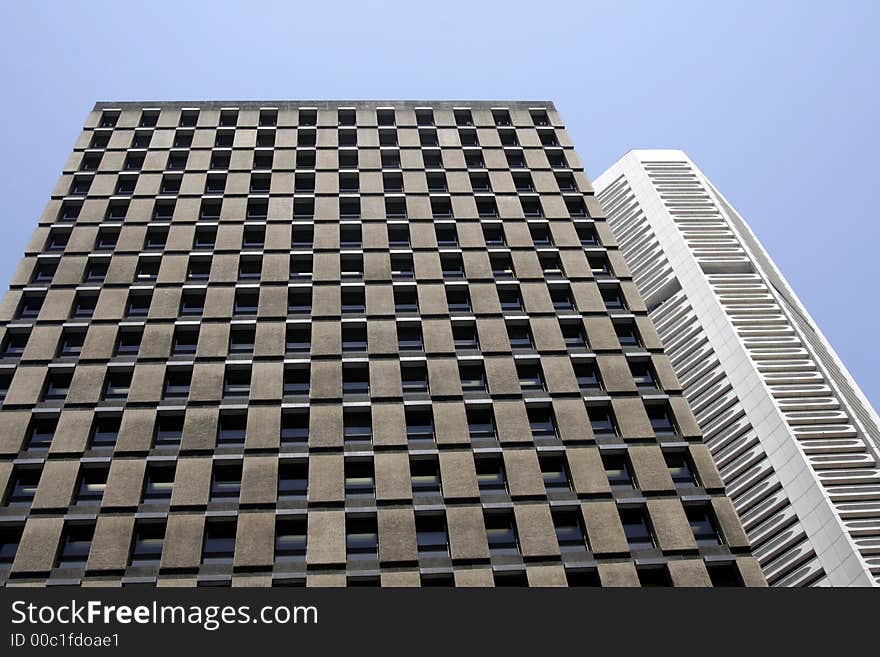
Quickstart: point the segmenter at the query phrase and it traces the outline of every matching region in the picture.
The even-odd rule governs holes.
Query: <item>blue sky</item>
[[[308,99],[330,98],[549,99],[556,103],[592,179],[630,148],[673,147],[684,148],[751,225],[870,399],[880,401],[880,352],[874,344],[880,314],[876,284],[880,267],[874,155],[880,151],[877,126],[880,2],[554,2],[212,2],[6,2],[0,8],[0,56],[4,69],[4,102],[0,103],[2,214],[0,226],[0,281],[8,281],[90,107],[97,100]]]

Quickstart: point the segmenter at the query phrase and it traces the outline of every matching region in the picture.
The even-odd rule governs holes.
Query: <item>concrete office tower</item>
[[[348,102],[192,103],[99,103],[89,117],[0,309],[3,405],[0,414],[3,579],[10,583],[153,583],[164,585],[516,585],[763,584],[763,578],[691,413],[552,103]]]
[[[676,150],[639,150],[630,152],[596,180],[597,193],[667,352],[735,505],[770,586],[872,586],[880,574],[880,475],[877,446],[880,435],[877,415],[745,222],[684,153]]]

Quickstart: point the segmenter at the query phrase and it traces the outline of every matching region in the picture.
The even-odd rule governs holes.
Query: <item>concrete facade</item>
[[[98,103],[90,114],[0,308],[0,493],[0,579],[8,585],[89,584],[359,586],[764,585],[737,519],[645,307],[552,102],[264,102]]]

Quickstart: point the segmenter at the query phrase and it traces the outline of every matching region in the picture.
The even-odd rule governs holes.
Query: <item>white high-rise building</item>
[[[637,150],[628,153],[595,181],[595,189],[702,430],[770,586],[877,586],[880,573],[880,419],[746,223],[683,151],[675,150]]]

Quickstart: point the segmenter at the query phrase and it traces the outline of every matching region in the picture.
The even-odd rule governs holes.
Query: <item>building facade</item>
[[[675,150],[632,150],[596,180],[596,191],[657,329],[752,544],[770,586],[875,586],[880,575],[880,431],[877,415],[749,227],[685,153]]]
[[[409,586],[515,586],[764,585],[764,579],[682,392],[553,103],[347,102],[194,103],[98,103],[91,112],[0,309],[0,492],[0,576],[6,584]]]

